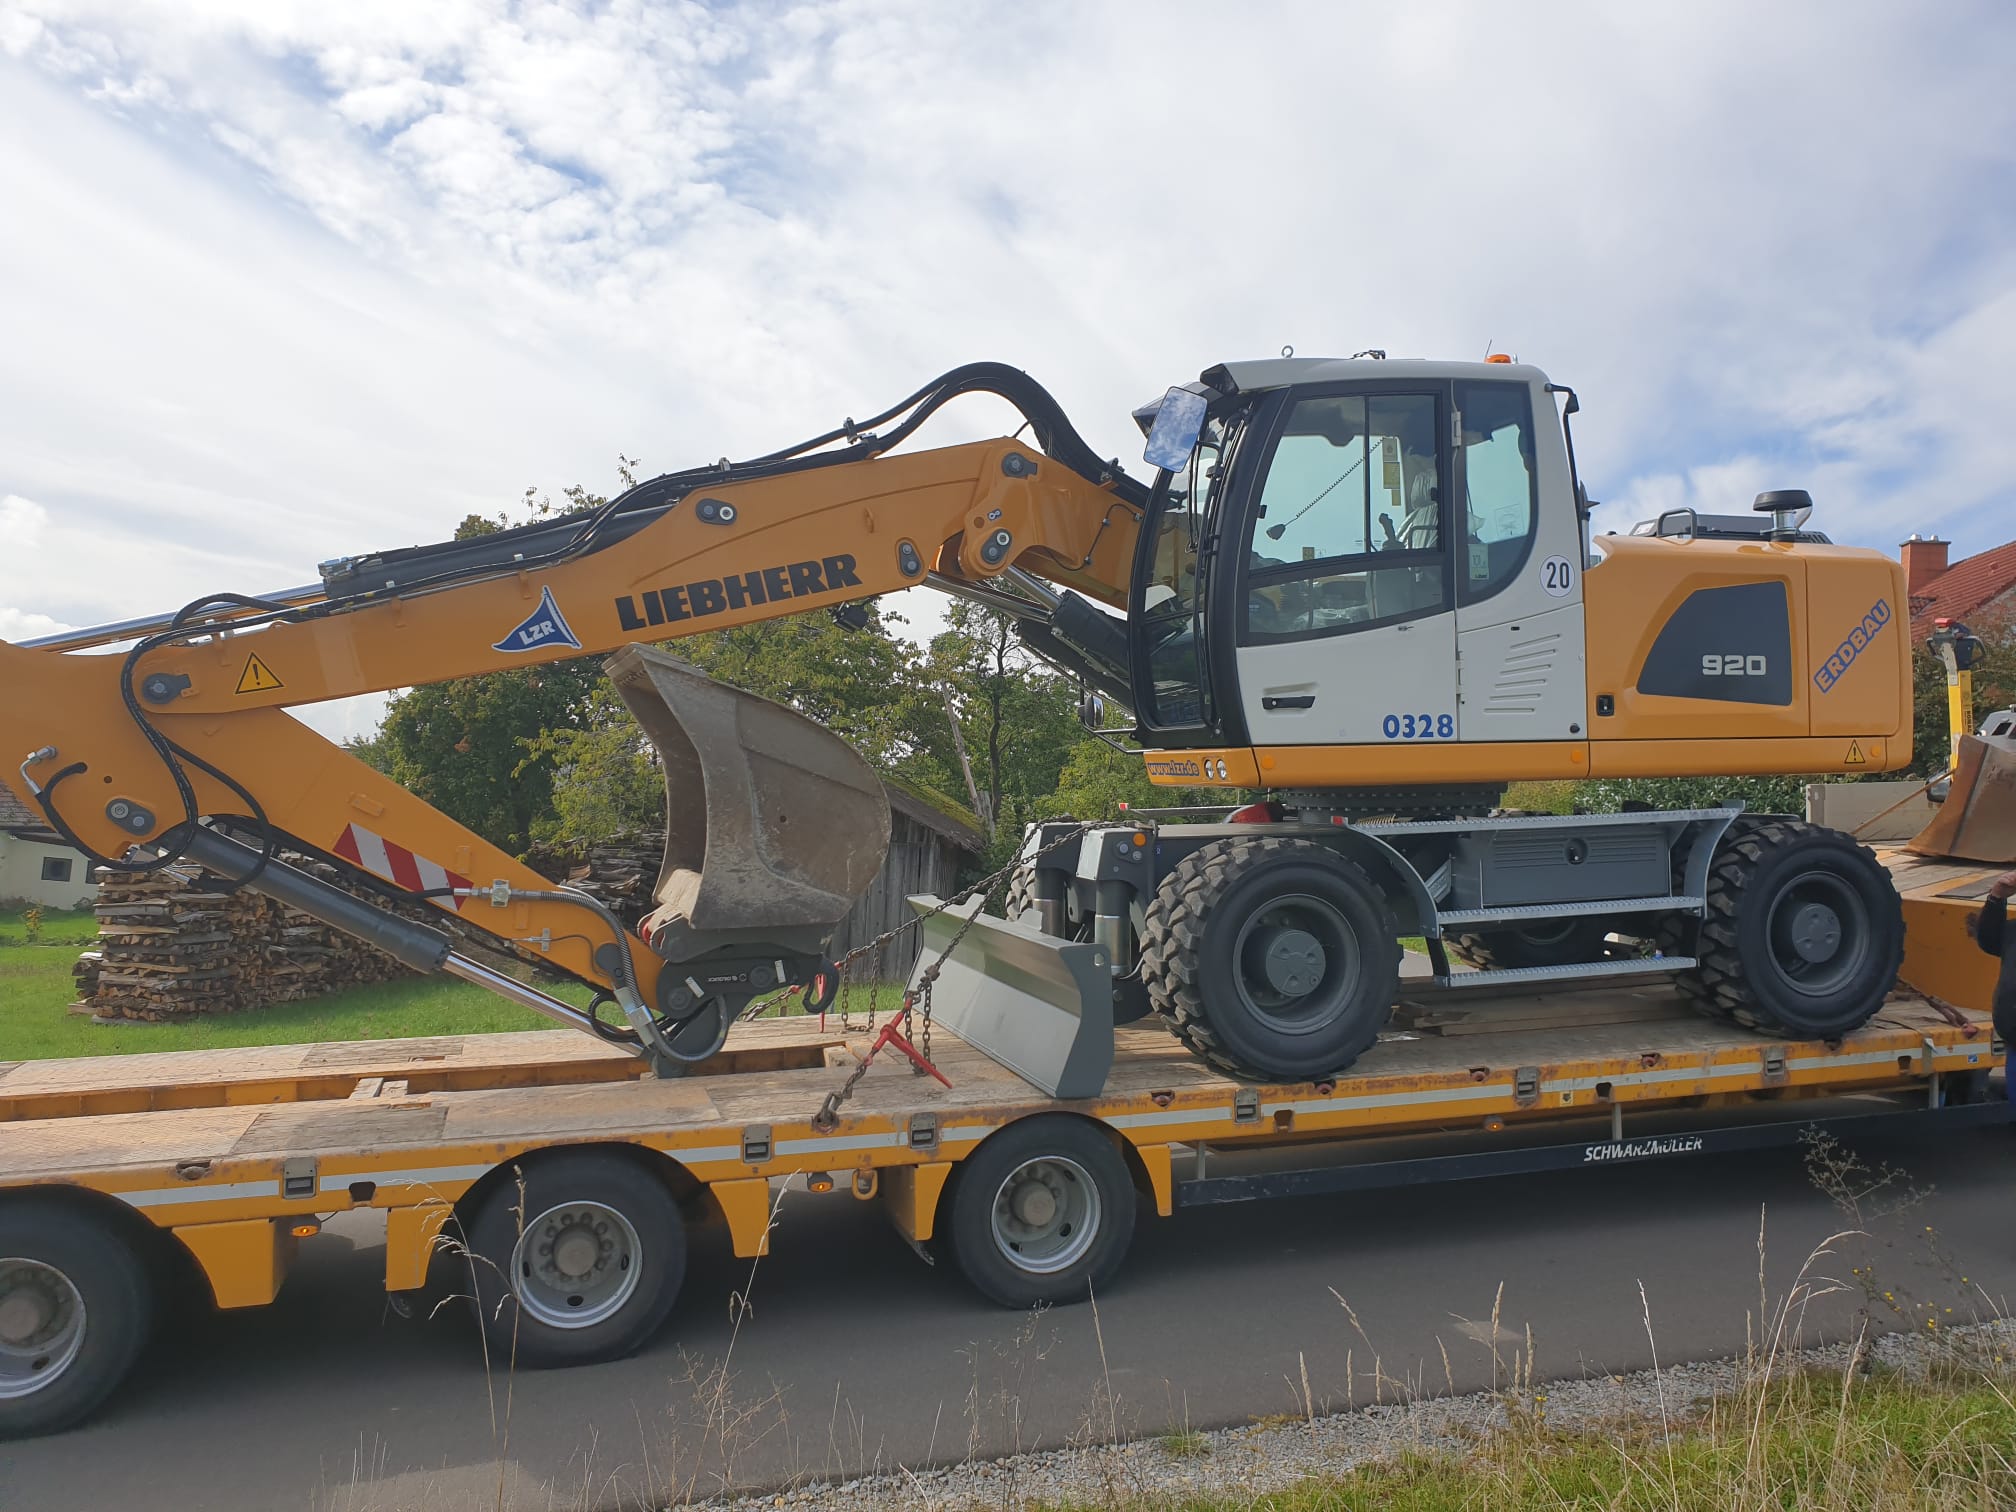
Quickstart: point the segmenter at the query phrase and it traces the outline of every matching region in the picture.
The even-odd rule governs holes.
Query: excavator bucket
[[[688,961],[726,946],[822,954],[830,937],[880,871],[890,840],[890,811],[884,786],[863,758],[843,739],[783,705],[722,684],[686,662],[651,647],[632,644],[611,657],[604,668],[662,760],[667,792],[665,855],[655,894],[659,906],[643,922],[655,950],[669,960]]]
[[[2016,864],[2016,737],[1962,736],[1948,794],[1929,824],[1903,848],[1914,854],[1974,861],[1998,866]]]

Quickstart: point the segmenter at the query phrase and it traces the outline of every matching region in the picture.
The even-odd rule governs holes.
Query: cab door
[[[1234,612],[1238,695],[1253,745],[1436,743],[1457,738],[1456,639],[1447,544],[1448,398],[1446,384],[1332,386],[1291,391],[1282,405],[1242,529],[1228,544],[1244,551]]]
[[[1535,407],[1552,408],[1546,390],[1515,376],[1502,380],[1457,381],[1452,388],[1456,411],[1455,524],[1454,570],[1459,681],[1459,733],[1466,742],[1574,741],[1586,738],[1587,688],[1582,580],[1582,530],[1559,428],[1536,426]]]

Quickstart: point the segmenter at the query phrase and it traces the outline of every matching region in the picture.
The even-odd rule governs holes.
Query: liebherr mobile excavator
[[[468,978],[644,1055],[666,1074],[716,1054],[737,1012],[760,995],[830,979],[829,939],[883,862],[890,821],[881,783],[855,751],[792,711],[712,682],[652,643],[928,584],[1010,614],[1031,649],[1131,713],[1155,783],[1265,794],[1216,824],[1044,824],[1031,832],[1005,917],[968,925],[937,986],[940,1019],[1056,1096],[1096,1092],[1116,1021],[1156,1011],[1196,1053],[1237,1074],[1292,1080],[1340,1071],[1372,1041],[1394,1004],[1401,936],[1422,934],[1445,986],[1676,972],[1702,1008],[1778,1035],[1832,1037],[1863,1024],[1892,985],[1903,933],[1896,894],[1871,853],[1831,831],[1729,808],[1557,817],[1495,813],[1505,783],[1522,778],[1885,772],[1910,760],[1910,664],[1901,566],[1811,531],[1803,492],[1763,494],[1749,517],[1675,511],[1627,535],[1594,535],[1568,424],[1577,397],[1530,365],[1388,361],[1377,356],[1221,364],[1139,412],[1152,484],[1097,456],[1037,383],[998,364],[958,368],[884,413],[781,452],[654,477],[588,514],[461,541],[329,561],[313,586],[261,597],[219,594],[169,615],[0,646],[0,730],[26,758],[9,782],[87,855],[135,868],[186,858],[371,940],[415,968]],[[585,895],[556,886],[288,716],[287,707],[598,652],[665,762],[669,837],[654,910],[634,936]],[[1026,417],[1030,438],[898,450],[941,405],[973,390],[998,394]],[[436,928],[357,898],[282,861],[282,845],[340,861],[359,881],[430,901],[460,925]],[[469,926],[509,953],[602,990],[585,1013],[469,953]],[[965,904],[927,920],[927,954],[972,912]]]

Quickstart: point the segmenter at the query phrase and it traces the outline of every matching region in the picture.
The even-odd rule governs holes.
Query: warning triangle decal
[[[249,656],[235,690],[240,695],[263,692],[284,687],[283,683],[255,653]]]
[[[1851,741],[1849,749],[1844,759],[1844,764],[1849,766],[1866,764],[1866,759],[1858,741]]]

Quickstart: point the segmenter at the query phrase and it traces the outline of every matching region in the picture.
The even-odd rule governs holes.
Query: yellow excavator
[[[1114,1023],[1154,1011],[1199,1055],[1236,1074],[1302,1080],[1342,1070],[1374,1039],[1395,1002],[1402,936],[1422,935],[1444,990],[1675,973],[1702,1009],[1775,1034],[1831,1038],[1861,1025],[1884,1001],[1904,942],[1897,895],[1872,853],[1836,832],[1731,806],[1567,816],[1502,813],[1503,788],[1515,779],[1886,772],[1911,759],[1911,669],[1902,568],[1876,552],[1829,544],[1801,491],[1762,494],[1748,515],[1671,511],[1626,533],[1596,533],[1572,448],[1576,395],[1531,365],[1389,360],[1373,354],[1219,364],[1137,412],[1152,482],[1096,455],[1038,383],[1001,364],[957,368],[886,411],[788,449],[652,478],[589,513],[478,538],[331,560],[309,586],[264,595],[216,594],[171,613],[0,646],[0,730],[25,759],[7,781],[87,856],[131,869],[191,860],[375,943],[414,968],[464,977],[645,1056],[665,1075],[708,1059],[747,1005],[782,988],[830,982],[829,940],[883,862],[890,818],[878,777],[852,748],[789,709],[716,684],[658,647],[678,637],[929,585],[1011,615],[1028,647],[1085,684],[1089,714],[1118,706],[1156,784],[1226,790],[1222,823],[1046,822],[1030,832],[1004,917],[938,906],[924,924],[940,1020],[1057,1096],[1089,1096],[1106,1073]],[[591,898],[542,877],[289,716],[289,707],[606,651],[610,676],[665,760],[668,841],[653,912],[632,934]],[[1004,398],[1028,423],[1015,437],[933,449],[903,448],[935,411],[973,391]],[[337,861],[360,887],[427,902],[454,919],[425,923],[290,866],[282,849]],[[600,990],[584,1012],[526,981],[526,961]]]

